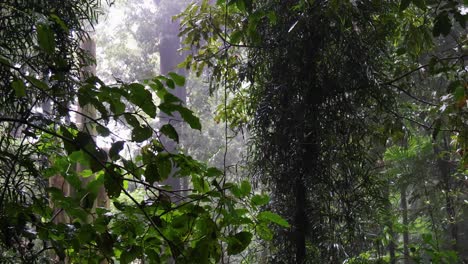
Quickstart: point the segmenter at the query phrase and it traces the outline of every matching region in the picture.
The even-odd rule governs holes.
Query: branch
[[[392,80],[385,82],[379,84],[383,85],[390,85],[420,70],[429,66],[430,66],[430,62],[426,64],[422,65],[407,72]],[[461,55],[463,56],[454,57],[450,57],[438,59],[440,61],[460,60],[464,60],[468,55]]]
[[[173,248],[179,253],[185,257],[179,247],[166,237],[154,222],[152,219],[144,209],[141,204],[136,201],[126,189],[121,185],[120,186],[122,191],[140,210],[151,225],[164,240]],[[11,118],[5,117],[0,117],[0,122],[12,122],[19,123],[27,125],[61,139],[77,146],[77,143],[73,140],[58,134],[52,131],[50,131],[39,126],[32,124],[26,120],[22,119]],[[109,173],[109,168],[105,164],[105,163],[84,148],[80,148],[98,163],[105,171]]]
[[[402,92],[413,99],[422,103],[433,106],[438,106],[438,105],[424,100],[413,95],[411,93],[404,89],[398,86],[393,84],[389,84],[389,86],[393,87]]]

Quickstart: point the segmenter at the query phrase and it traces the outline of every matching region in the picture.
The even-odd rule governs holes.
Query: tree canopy
[[[467,144],[467,65],[466,1],[443,0],[359,1],[201,0],[187,5],[183,12],[171,18],[182,5],[168,1],[152,1],[157,8],[140,9],[131,5],[144,5],[144,1],[126,2],[126,21],[134,21],[119,37],[136,40],[144,56],[111,50],[117,62],[105,63],[106,76],[95,76],[96,55],[87,46],[93,39],[93,30],[106,5],[121,4],[125,2],[77,1],[8,1],[0,5],[0,260],[4,263],[171,263],[463,263],[468,259]],[[210,80],[210,94],[223,98],[213,121],[224,124],[224,167],[212,167],[176,147],[186,134],[178,123],[185,123],[191,130],[202,131],[205,126],[179,93],[188,82],[194,85],[188,97],[192,107],[198,107],[197,76]],[[228,141],[233,133],[242,133],[248,139],[247,166],[243,179],[233,177],[226,163],[228,152]],[[162,64],[181,41],[184,45],[177,55],[186,57],[178,69],[168,70]],[[186,179],[188,184],[179,188],[163,183],[169,179]],[[108,147],[99,146],[100,139],[107,139]],[[123,64],[136,66],[133,70],[121,68]],[[162,74],[153,66],[159,61]],[[174,35],[178,24],[180,39]]]

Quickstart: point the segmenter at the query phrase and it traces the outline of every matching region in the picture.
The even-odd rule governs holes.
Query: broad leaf
[[[123,264],[128,264],[133,262],[136,258],[141,257],[142,253],[142,248],[137,246],[132,246],[132,247],[123,251],[120,256],[120,263]]]
[[[154,162],[147,164],[144,174],[145,180],[146,181],[150,184],[154,184],[156,182],[161,181],[161,178],[158,171],[158,167],[156,163]]]
[[[162,126],[160,130],[162,133],[171,139],[179,143],[179,137],[177,132],[174,127],[170,124],[166,124]]]
[[[172,164],[167,153],[162,153],[157,156],[156,155],[156,159],[157,171],[162,181],[168,178],[172,170]]]
[[[269,227],[264,224],[258,224],[256,227],[256,233],[260,238],[264,240],[269,241],[273,239],[273,233]]]
[[[119,157],[119,152],[123,149],[125,141],[118,141],[113,143],[112,143],[111,147],[109,151],[109,156],[111,159],[112,160],[117,160]]]
[[[228,236],[227,239],[228,246],[227,249],[228,255],[235,255],[241,253],[250,243],[253,236],[250,232],[245,232],[245,231],[236,234],[232,236]]]
[[[244,196],[248,196],[250,194],[251,190],[251,186],[249,182],[245,180],[241,182],[240,187],[241,195]]]
[[[257,206],[262,206],[268,204],[268,203],[270,199],[268,195],[264,194],[260,195],[254,195],[251,200],[252,205]]]
[[[176,85],[180,86],[184,86],[185,84],[185,77],[182,76],[177,74],[178,73],[170,72],[168,74],[174,82]]]
[[[287,221],[277,214],[269,211],[265,211],[258,214],[258,219],[271,222],[287,228],[291,226],[289,224]]]
[[[132,131],[132,141],[138,142],[139,143],[144,141],[150,138],[153,134],[153,130],[149,127],[145,125],[139,127],[135,127]]]
[[[145,89],[146,88],[142,85],[137,83],[133,83],[129,85],[128,84],[129,91],[130,89],[130,93],[127,97],[132,103],[139,107],[148,115],[152,118],[156,118],[156,107],[153,102],[151,93]]]
[[[180,113],[182,118],[189,124],[192,129],[193,129],[201,130],[201,124],[199,118],[194,115],[192,111],[182,106],[178,108],[179,113]]]
[[[123,180],[120,175],[119,175],[112,169],[107,169],[104,175],[104,183],[106,190],[107,193],[110,198],[115,198],[119,197],[122,190]]]

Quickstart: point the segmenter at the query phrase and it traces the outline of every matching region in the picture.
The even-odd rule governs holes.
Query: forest
[[[177,263],[226,263],[371,264],[468,263],[468,60],[467,0],[61,0],[0,0],[0,263],[114,263],[118,264]]]

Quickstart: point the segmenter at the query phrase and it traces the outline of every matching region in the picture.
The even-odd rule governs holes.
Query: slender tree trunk
[[[298,177],[295,184],[296,198],[296,206],[295,225],[296,231],[295,229],[296,241],[296,263],[300,264],[305,263],[306,253],[306,240],[305,236],[306,232],[306,224],[307,226],[305,210],[306,204],[306,191],[305,186],[301,178],[302,177]]]
[[[392,212],[392,208],[390,200],[390,187],[389,182],[384,190],[384,198],[385,196],[387,202],[386,209],[388,215],[386,217],[386,226],[388,227],[388,231],[390,235],[390,240],[387,248],[390,258],[389,263],[392,264],[396,264],[396,256],[395,252],[396,250],[395,239],[396,239],[394,230],[393,229],[393,222],[392,217],[393,213]]]
[[[409,226],[408,213],[407,192],[407,187],[402,185],[401,190],[401,205],[400,203],[402,213],[403,235],[403,263],[405,264],[409,264],[410,262],[409,247],[409,237],[408,224]]]
[[[444,190],[445,196],[445,204],[447,217],[448,223],[449,221],[448,228],[449,236],[451,240],[450,243],[452,250],[462,254],[464,250],[460,248],[458,234],[458,226],[456,222],[456,215],[455,206],[452,196],[451,198],[452,186],[452,181],[451,176],[452,170],[451,165],[449,161],[440,156],[441,151],[436,145],[434,148],[434,152],[438,158],[437,163],[440,173],[442,186]],[[444,139],[445,146],[444,149],[449,149],[446,137]]]

